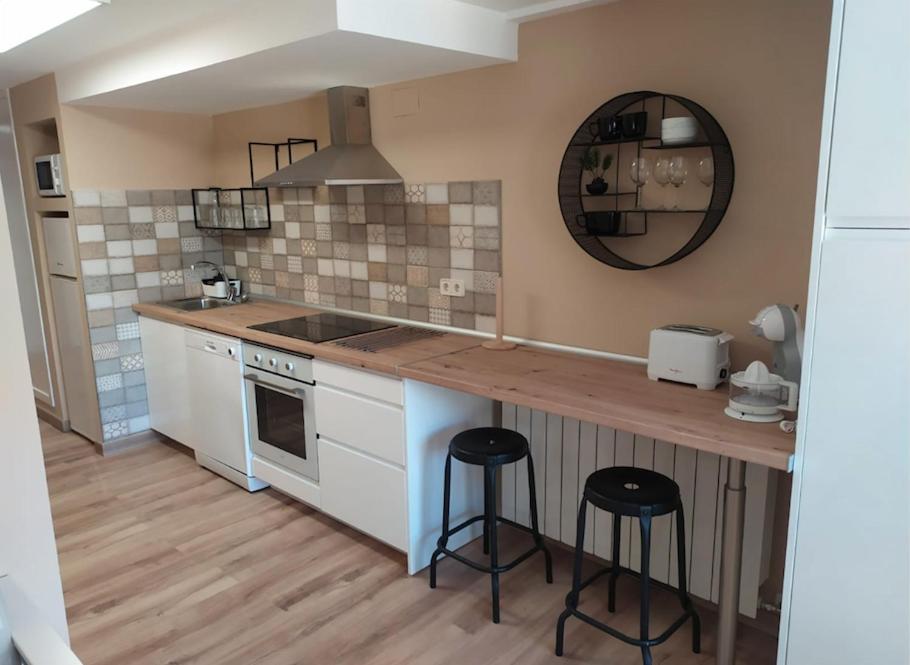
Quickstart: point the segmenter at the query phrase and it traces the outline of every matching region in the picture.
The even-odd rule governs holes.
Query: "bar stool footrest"
[[[449,530],[447,534],[437,540],[437,551],[476,570],[489,574],[508,572],[538,552],[546,549],[542,539],[531,548],[509,563],[493,567],[480,564],[449,549],[443,543],[443,537],[447,538],[473,524],[484,519],[484,514],[470,518]],[[497,521],[517,529],[524,531],[533,535],[533,530],[510,520],[497,516]]]

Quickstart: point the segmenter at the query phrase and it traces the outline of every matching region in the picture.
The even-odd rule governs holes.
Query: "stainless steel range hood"
[[[372,145],[369,106],[369,91],[365,88],[341,86],[327,90],[328,99],[331,145],[295,162],[256,182],[257,187],[291,187],[325,185],[397,184],[404,180],[391,165]]]

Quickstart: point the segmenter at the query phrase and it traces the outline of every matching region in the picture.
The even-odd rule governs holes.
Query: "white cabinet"
[[[910,231],[830,231],[821,255],[808,390],[800,423],[804,435],[797,464],[798,489],[793,488],[798,511],[790,529],[796,529],[790,562],[792,587],[789,610],[785,615],[789,631],[786,663],[794,665],[805,663],[910,663],[908,631],[910,624],[910,544],[906,533],[910,518],[910,341]]]
[[[408,519],[407,498],[404,412],[402,406],[403,389],[400,379],[317,360],[314,364],[316,426],[319,437],[320,508],[342,521],[403,551],[408,551],[407,524]]]
[[[192,422],[191,447],[196,451],[198,460],[200,453],[226,466],[245,477],[251,475],[251,459],[245,406],[241,346],[239,340],[200,330],[185,329],[185,336],[187,373],[189,378],[189,400],[193,417]]]
[[[337,444],[325,438],[320,438],[318,451],[320,468],[320,493],[321,509],[327,513],[363,532],[375,537],[402,551],[408,551],[407,508],[407,492],[405,470],[397,466],[381,461],[345,446]]]
[[[320,385],[316,390],[316,422],[319,435],[338,441],[342,441],[354,448],[378,458],[401,466],[405,465],[404,420],[402,408],[359,395]]]
[[[151,428],[185,445],[192,447],[194,438],[189,395],[189,381],[187,372],[184,330],[181,326],[140,316],[140,330],[148,396],[150,422]]]
[[[910,196],[909,133],[910,90],[904,73],[910,6],[905,0],[834,1],[805,344],[778,662],[782,665],[910,662],[910,542],[906,536],[910,517],[910,341]]]
[[[823,137],[823,144],[830,138],[830,161],[826,209],[829,227],[880,228],[910,228],[910,130],[906,127],[910,116],[910,86],[907,82],[908,32],[910,28],[910,3],[905,0],[851,0],[835,3],[831,60],[829,67],[828,96],[836,95],[831,134]],[[843,26],[837,55],[837,33],[842,15]]]

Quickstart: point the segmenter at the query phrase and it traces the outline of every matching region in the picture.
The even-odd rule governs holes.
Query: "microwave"
[[[38,192],[40,196],[51,197],[65,196],[65,187],[62,168],[62,156],[59,154],[51,154],[35,157],[35,173]]]

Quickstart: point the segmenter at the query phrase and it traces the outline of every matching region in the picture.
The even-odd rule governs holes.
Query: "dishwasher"
[[[269,485],[253,476],[243,373],[242,348],[240,340],[194,329],[186,329],[185,334],[192,437],[197,463],[250,491],[262,489]]]

